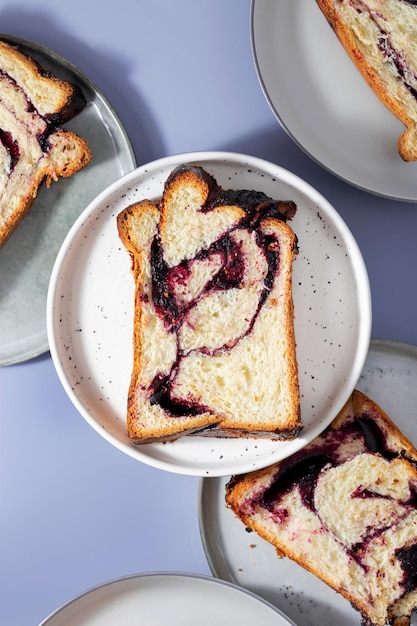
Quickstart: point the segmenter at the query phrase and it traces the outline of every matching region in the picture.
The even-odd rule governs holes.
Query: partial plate
[[[225,505],[225,485],[229,478],[213,478],[200,481],[199,504],[200,528],[204,548],[212,571],[215,576],[241,586],[261,596],[282,610],[296,622],[311,626],[350,626],[358,622],[358,614],[345,600],[317,578],[286,558],[278,558],[274,547],[253,533],[248,534],[244,526]],[[374,399],[397,424],[408,438],[417,445],[417,423],[414,418],[417,405],[417,347],[393,341],[373,340],[362,374],[356,387]],[[410,622],[417,625],[417,615]]]
[[[365,82],[342,47],[314,0],[298,0],[292,3],[285,0],[251,0],[251,42],[254,61],[262,89],[273,112],[290,137],[312,158],[322,166],[350,184],[378,195],[404,201],[417,202],[417,163],[404,163],[397,152],[397,141],[404,127],[380,102]]]
[[[361,372],[369,346],[371,319],[370,293],[367,273],[358,247],[349,230],[333,207],[316,191],[296,176],[274,164],[250,156],[220,152],[204,152],[172,156],[140,167],[112,185],[95,199],[79,218],[63,244],[52,274],[48,302],[48,332],[52,357],[59,376],[69,396],[85,419],[105,438],[131,456],[150,465],[180,473],[208,476],[238,473],[268,465],[302,447],[326,426],[350,394]],[[291,223],[298,237],[300,251],[295,261],[293,273],[295,320],[301,396],[301,408],[304,427],[296,441],[274,442],[269,440],[184,437],[174,442],[136,445],[127,438],[126,423],[127,393],[131,375],[132,353],[134,286],[130,270],[131,261],[118,236],[116,215],[130,204],[141,199],[159,197],[169,173],[180,163],[198,163],[211,173],[222,187],[260,190],[277,199],[291,199],[297,203],[297,213]]]
[[[52,183],[49,190],[43,185],[31,210],[10,238],[0,250],[0,365],[8,365],[24,361],[42,354],[49,349],[46,327],[45,314],[48,285],[55,257],[68,231],[76,219],[94,197],[109,184],[136,167],[133,150],[121,122],[107,100],[85,75],[69,62],[51,50],[39,44],[6,34],[0,34],[0,39],[15,45],[39,62],[43,67],[61,78],[77,84],[82,89],[87,101],[87,107],[65,127],[87,138],[93,154],[92,162],[83,170],[72,177]]]
[[[93,589],[69,602],[43,621],[39,626],[112,626],[116,625],[135,626],[139,624],[157,626],[183,626],[187,624],[198,624],[198,626],[228,626],[231,620],[241,626],[251,626],[259,621],[265,626],[296,626],[284,614],[271,605],[252,594],[223,581],[203,576],[175,573],[152,573],[118,579]]]

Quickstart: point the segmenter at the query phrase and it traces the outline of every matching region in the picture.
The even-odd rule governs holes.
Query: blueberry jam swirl
[[[62,129],[62,124],[77,114],[85,107],[86,101],[79,87],[72,84],[73,91],[72,95],[60,111],[42,115],[36,108],[22,87],[8,74],[0,68],[0,102],[2,98],[2,86],[11,88],[21,102],[21,114],[16,119],[16,124],[26,129],[28,136],[33,136],[37,142],[42,153],[47,153],[50,149],[50,135],[58,130]],[[0,141],[9,157],[8,175],[11,176],[21,156],[21,151],[18,140],[11,128],[0,128]],[[40,75],[49,76],[47,72],[37,64]]]
[[[10,160],[9,171],[10,175],[12,173],[20,157],[20,151],[18,141],[14,140],[12,135],[9,131],[5,131],[0,128],[0,141],[5,149],[8,155]]]
[[[341,443],[348,438],[352,440],[360,440],[364,450],[381,454],[385,459],[392,460],[397,455],[387,448],[385,436],[376,423],[365,414],[346,424],[343,428],[333,431],[328,431],[328,435],[323,442],[315,446],[310,446],[281,462],[279,469],[268,489],[263,492],[260,499],[260,504],[268,510],[272,511],[278,501],[298,484],[303,496],[303,502],[309,509],[314,510],[314,490],[319,474],[325,466],[335,466],[339,464],[337,453]]]
[[[162,321],[167,332],[175,335],[177,347],[177,356],[168,375],[157,374],[150,386],[150,404],[158,404],[172,416],[196,415],[207,411],[208,408],[195,402],[179,401],[172,398],[171,389],[183,358],[188,354],[181,346],[179,336],[183,326],[189,324],[189,316],[205,298],[231,290],[239,290],[245,287],[248,259],[242,239],[235,233],[242,233],[253,242],[265,268],[257,298],[256,308],[245,322],[245,329],[241,333],[214,347],[203,345],[192,349],[209,356],[233,349],[235,345],[251,332],[273,286],[279,265],[279,242],[273,236],[263,233],[260,224],[267,217],[273,217],[285,221],[294,215],[297,206],[292,202],[278,202],[271,199],[261,192],[247,191],[224,190],[213,185],[206,201],[201,208],[201,212],[208,212],[215,207],[226,205],[239,206],[246,214],[238,225],[225,232],[208,247],[198,251],[194,258],[182,262],[177,266],[169,267],[165,260],[160,236],[156,235],[151,244],[150,257],[152,299],[156,314]],[[184,286],[185,291],[194,270],[198,272],[199,264],[214,269],[195,296],[182,299],[177,296],[178,286]]]
[[[404,573],[404,585],[406,593],[413,591],[417,588],[417,545],[412,545],[400,549],[396,551],[396,556],[400,562]]]
[[[395,49],[390,38],[390,34],[383,26],[385,17],[367,5],[366,1],[359,0],[353,0],[352,3],[358,13],[367,12],[371,20],[379,31],[378,46],[384,58],[388,60],[394,66],[401,81],[413,97],[417,99],[417,90],[415,85],[417,84],[417,75],[413,68],[409,65],[406,55],[402,52]],[[417,0],[399,0],[415,7],[417,6]]]
[[[29,125],[33,118],[37,118],[38,122],[34,125],[36,138],[42,151],[45,152],[49,149],[48,136],[52,130],[47,122],[36,110],[32,103],[19,85],[15,81],[12,77],[0,69],[0,78],[5,84],[13,87],[14,91],[17,91],[21,100],[24,104],[24,110],[27,115],[26,121],[28,125],[27,130],[30,134],[31,130]],[[20,149],[18,141],[14,136],[10,129],[0,128],[0,141],[8,154],[10,159],[9,166],[9,176],[11,175],[19,160],[20,156]],[[19,122],[22,120],[16,120]]]
[[[278,520],[285,520],[286,507],[283,498],[297,489],[303,505],[314,514],[318,515],[315,502],[315,491],[322,472],[342,465],[345,461],[340,450],[343,444],[365,453],[374,453],[390,462],[403,456],[402,452],[391,449],[383,432],[371,415],[362,414],[345,423],[341,428],[333,430],[329,428],[316,441],[280,463],[273,479],[265,489],[260,491],[250,505],[262,507]],[[382,539],[384,533],[406,516],[417,509],[417,485],[409,483],[409,499],[399,501],[388,493],[384,493],[359,485],[350,493],[350,498],[357,498],[371,502],[380,499],[391,502],[398,514],[394,519],[379,527],[364,529],[365,534],[361,540],[350,545],[342,541],[343,549],[365,572],[369,570],[366,561],[366,554],[373,541]],[[395,555],[402,569],[403,577],[401,582],[403,595],[417,588],[417,543],[395,549]]]

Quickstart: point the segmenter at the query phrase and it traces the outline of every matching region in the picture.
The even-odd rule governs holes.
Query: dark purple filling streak
[[[296,204],[291,201],[275,201],[262,192],[251,190],[233,190],[213,189],[201,211],[207,212],[218,206],[225,206],[229,205],[238,206],[244,210],[248,216],[248,223],[253,226],[257,224],[260,218],[273,217],[285,222],[293,218],[296,212]]]
[[[155,237],[151,246],[152,296],[156,312],[163,321],[166,329],[177,334],[187,312],[197,303],[191,300],[182,310],[177,306],[173,292],[173,283],[186,281],[190,273],[192,261],[183,263],[174,268],[169,268],[165,262],[159,237]],[[233,241],[228,234],[211,246],[209,250],[201,251],[195,259],[207,258],[216,253],[222,254],[224,261],[221,269],[206,286],[200,298],[211,292],[237,287],[242,283],[244,272],[244,266],[240,246]],[[177,358],[169,374],[164,376],[158,374],[152,382],[150,401],[151,405],[158,404],[167,412],[174,416],[188,416],[200,414],[206,412],[208,408],[192,401],[186,403],[172,399],[170,393],[170,386],[182,358],[181,351],[177,347]]]
[[[384,56],[385,56],[393,63],[396,68],[397,72],[405,86],[413,97],[417,100],[417,93],[416,89],[409,84],[405,79],[406,63],[403,57],[395,51],[395,50],[391,45],[387,36],[387,33],[381,30],[381,36],[378,43],[380,49]],[[413,2],[412,4],[417,4]]]
[[[413,591],[417,588],[417,545],[412,545],[410,546],[401,548],[396,551],[396,556],[399,560],[404,573],[404,581],[403,581],[405,592],[404,594]]]
[[[364,415],[353,423],[353,427],[356,428],[357,432],[363,434],[365,440],[366,446],[370,452],[378,453],[386,459],[391,460],[398,456],[398,454],[394,452],[387,447],[386,437],[375,421],[369,417]]]
[[[380,28],[378,23],[374,18],[370,10],[368,9],[369,17],[380,31],[381,35],[378,41],[378,46],[384,56],[390,60],[394,65],[404,85],[413,97],[417,99],[417,90],[407,82],[405,78],[405,72],[407,68],[405,59],[392,46],[389,40],[387,32]],[[417,6],[417,0],[401,0],[413,6]],[[360,14],[362,10],[358,8],[357,10]],[[408,67],[409,73],[412,69]]]
[[[59,113],[49,119],[40,115],[31,101],[27,97],[25,93],[24,96],[26,103],[26,111],[30,113],[35,113],[46,122],[46,131],[40,134],[36,137],[41,149],[44,153],[48,152],[50,148],[49,137],[52,132],[54,132],[60,128],[61,119]],[[10,175],[13,171],[20,157],[20,151],[19,144],[10,131],[0,129],[0,141],[3,145],[10,156]],[[0,74],[6,77],[9,81],[15,85],[15,88],[22,92],[21,88],[16,83],[14,79],[0,69]]]
[[[336,452],[339,445],[346,437],[363,440],[365,448],[370,452],[377,453],[388,460],[401,456],[388,448],[384,433],[373,420],[366,415],[362,415],[341,429],[332,433],[321,445],[310,449],[302,450],[280,463],[280,467],[271,484],[258,498],[259,505],[273,513],[279,501],[288,493],[298,486],[303,504],[310,510],[315,512],[314,493],[320,472],[326,465],[334,466],[338,464]],[[404,574],[404,593],[413,590],[417,587],[417,546],[397,550],[396,554],[400,561]],[[383,533],[387,529],[382,528],[376,530],[363,541],[352,546],[345,551],[359,564],[366,570],[363,560],[363,556],[370,541]],[[374,492],[359,487],[352,497],[368,498],[385,497]],[[417,507],[417,492],[413,485],[409,485],[411,493],[410,500],[401,504]],[[278,510],[278,515],[282,515],[282,511]]]
[[[11,133],[0,128],[0,141],[8,153],[10,157],[10,175],[14,168],[20,157],[20,151],[18,141],[14,140]]]
[[[150,399],[150,404],[153,405],[158,404],[173,417],[184,417],[197,415],[209,410],[205,407],[198,403],[192,402],[188,402],[187,404],[175,400],[170,397],[170,383],[172,372],[171,374],[163,376],[158,374],[154,379],[151,385],[151,389],[152,393]]]
[[[390,460],[396,455],[387,448],[384,435],[375,422],[364,415],[357,418],[340,429],[329,432],[328,440],[323,442],[320,446],[304,449],[280,463],[280,468],[271,485],[261,496],[260,504],[269,511],[273,511],[276,502],[293,489],[299,482],[301,477],[305,476],[302,490],[304,504],[310,509],[314,511],[314,491],[318,476],[325,465],[334,466],[338,464],[337,453],[340,443],[348,437],[356,439],[362,439],[367,450],[377,453]]]
[[[206,250],[200,251],[195,258],[174,268],[169,268],[164,260],[160,239],[157,235],[151,244],[152,295],[156,311],[169,331],[177,333],[187,313],[198,301],[191,301],[181,310],[176,303],[172,284],[186,282],[191,270],[192,263],[218,254],[222,255],[222,267],[208,283],[199,298],[200,299],[216,291],[238,288],[242,285],[244,279],[245,265],[240,244],[235,242],[228,232]],[[217,189],[217,193],[211,195],[203,210],[209,210],[215,206],[236,204],[244,209],[249,216],[238,226],[256,229],[265,214],[279,216],[283,219],[292,217],[295,212],[295,204],[274,202],[260,192],[232,191],[227,192]],[[196,415],[205,412],[209,409],[194,402],[182,402],[173,400],[170,395],[170,386],[183,356],[178,347],[177,358],[170,373],[165,376],[157,375],[151,385],[150,401],[152,405],[158,403],[162,408],[173,416]],[[244,336],[250,333],[262,307],[272,287],[279,260],[279,254],[276,243],[272,238],[266,237],[257,232],[257,243],[265,252],[268,268],[257,309]],[[230,349],[242,338],[238,338],[233,345],[227,347],[223,346],[220,350]],[[210,354],[201,347],[200,352]],[[287,214],[283,213],[287,206]]]
[[[165,327],[170,331],[177,332],[183,321],[185,314],[195,305],[196,301],[189,302],[184,308],[180,309],[175,301],[174,288],[175,284],[186,284],[191,272],[192,264],[198,260],[209,259],[212,255],[220,254],[222,258],[222,267],[207,284],[199,299],[211,292],[240,287],[244,278],[244,263],[240,245],[233,241],[228,233],[209,248],[198,253],[194,259],[184,262],[173,268],[169,268],[165,262],[159,236],[154,239],[151,246],[152,292],[153,300],[157,314],[163,319]]]

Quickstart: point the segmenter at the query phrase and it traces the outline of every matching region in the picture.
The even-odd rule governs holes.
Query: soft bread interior
[[[244,210],[236,206],[226,206],[216,207],[208,212],[202,209],[211,192],[216,186],[216,181],[209,176],[196,175],[194,169],[180,168],[166,183],[163,196],[161,200],[161,215],[160,234],[166,263],[170,266],[176,266],[183,260],[193,258],[199,250],[207,248],[226,231],[237,224],[245,215]]]
[[[270,437],[276,432],[282,436],[286,428],[289,432],[299,424],[298,395],[298,383],[293,325],[293,310],[291,293],[292,263],[295,247],[295,236],[291,228],[283,222],[270,219],[261,223],[261,230],[273,237],[279,249],[279,270],[266,300],[249,332],[249,326],[255,315],[267,270],[264,256],[261,250],[256,251],[256,244],[248,245],[248,273],[245,286],[216,294],[217,298],[206,297],[194,311],[190,326],[194,336],[196,327],[201,344],[197,342],[182,361],[176,376],[173,391],[174,397],[181,398],[193,397],[202,404],[215,406],[223,417],[217,435],[232,435],[239,431],[251,431]],[[244,238],[244,231],[237,230],[235,236]],[[230,350],[219,350],[230,342]],[[184,334],[190,333],[186,324]],[[196,348],[210,348],[206,351]],[[211,342],[207,344],[206,335]]]
[[[4,42],[0,42],[0,127],[1,131],[0,152],[0,246],[4,243],[33,204],[43,179],[49,187],[52,180],[73,175],[89,163],[92,155],[86,140],[73,133],[55,126],[69,119],[83,108],[85,101],[77,88],[67,82],[59,80],[49,74],[43,73],[35,62]]]

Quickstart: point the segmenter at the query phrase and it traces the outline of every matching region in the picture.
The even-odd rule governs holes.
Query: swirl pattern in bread
[[[200,167],[187,165],[175,169],[168,178],[161,198],[156,201],[145,200],[127,208],[117,216],[119,234],[131,257],[135,288],[134,337],[134,362],[128,398],[127,424],[129,436],[138,443],[172,439],[188,433],[226,437],[243,436],[277,438],[295,438],[301,427],[292,297],[292,262],[297,250],[296,235],[286,222],[295,212],[294,202],[275,202],[259,191],[222,190],[213,177]]]
[[[86,100],[78,87],[47,72],[34,60],[6,42],[0,40],[0,247],[4,244],[29,210],[35,200],[41,183],[45,180],[47,185],[61,177],[69,177],[87,165],[91,159],[91,153],[87,141],[76,134],[65,129],[61,126],[85,108]]]
[[[355,390],[343,409],[326,430],[303,449],[281,462],[263,470],[231,478],[226,487],[226,503],[244,524],[275,546],[279,555],[289,557],[317,576],[345,597],[359,611],[366,626],[383,626],[387,623],[406,626],[417,603],[417,451],[379,406],[364,394]]]

